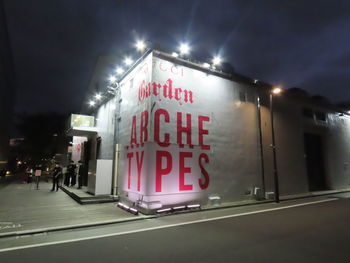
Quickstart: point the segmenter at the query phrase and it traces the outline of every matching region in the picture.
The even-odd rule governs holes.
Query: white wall
[[[197,202],[204,204],[209,202],[208,198],[213,195],[220,196],[222,202],[229,202],[254,198],[251,194],[255,186],[261,187],[261,175],[256,98],[255,90],[251,87],[246,86],[233,81],[211,75],[155,57],[151,64],[148,57],[131,75],[122,88],[123,97],[120,133],[122,142],[120,193],[121,197],[130,201],[143,200],[145,207],[156,207]],[[147,89],[148,83],[153,94],[153,84],[170,85],[168,79],[171,79],[173,92],[177,89],[191,91],[193,95],[193,102],[185,101],[183,91],[180,100],[165,98],[161,87],[159,95],[152,95],[140,100],[139,92],[140,88]],[[190,148],[186,141],[186,136],[181,135],[185,145],[182,149],[177,142],[177,112],[182,113],[182,125],[186,126],[186,117],[188,113],[191,117],[191,136],[193,148]],[[170,137],[170,145],[166,147],[159,146],[155,139],[154,118],[159,109],[165,109],[169,114],[169,122],[164,121],[164,115],[160,116],[161,136],[161,141],[167,133]],[[172,168],[170,172],[162,176],[161,191],[157,191],[157,161],[163,168],[170,164],[163,159],[156,159],[160,151],[165,151],[171,156]],[[141,114],[144,110],[148,113],[148,124],[147,129],[148,139],[144,146],[140,146]],[[203,144],[210,145],[210,149],[203,149],[199,142],[199,115],[209,120],[203,122],[203,129],[209,133],[203,135]],[[184,183],[180,183],[180,156],[183,152],[187,155],[184,161]],[[136,120],[137,144],[131,143],[132,133],[132,120],[134,115]],[[240,92],[245,93],[248,101],[240,102]],[[145,64],[152,65],[152,73],[150,78],[150,67],[145,74]],[[202,185],[210,179],[207,188]],[[134,155],[128,159],[128,154]]]

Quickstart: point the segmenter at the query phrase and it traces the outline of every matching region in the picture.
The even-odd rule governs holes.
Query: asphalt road
[[[243,208],[193,213],[185,215],[170,216],[120,225],[115,230],[110,226],[106,228],[98,228],[82,231],[69,231],[60,235],[65,235],[66,243],[62,243],[56,238],[57,244],[49,244],[0,252],[0,262],[107,262],[294,262],[349,262],[350,252],[350,199],[344,198],[328,201],[325,197],[322,202],[311,204],[315,199],[307,200],[310,204],[295,207],[296,202],[282,204],[286,209],[280,209],[281,205],[268,204],[260,207],[257,213],[256,208]],[[55,240],[56,233],[49,237],[37,237],[43,240]],[[67,242],[68,238],[77,240]],[[307,203],[304,199],[298,203]],[[85,236],[79,241],[83,232]]]

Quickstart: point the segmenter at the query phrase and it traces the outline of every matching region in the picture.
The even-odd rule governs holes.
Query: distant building
[[[3,2],[4,1],[0,0],[0,92],[1,90],[0,99],[0,122],[1,126],[0,133],[0,162],[5,163],[8,158],[8,154],[10,134],[10,130],[12,126],[13,116],[13,112],[15,100],[15,78],[13,60],[9,37],[6,20],[6,16]]]
[[[198,205],[216,206],[234,202],[267,198],[309,195],[319,191],[348,189],[350,180],[350,115],[324,101],[290,94],[284,91],[275,95],[271,85],[236,74],[226,74],[152,49],[114,84],[115,94],[105,92],[102,97],[90,111],[91,118],[95,121],[73,121],[68,134],[73,136],[73,154],[75,161],[80,159],[88,165],[87,185],[88,191],[96,195],[117,194],[122,202],[146,213],[155,213],[162,210],[181,209]],[[90,123],[83,128],[78,123]]]

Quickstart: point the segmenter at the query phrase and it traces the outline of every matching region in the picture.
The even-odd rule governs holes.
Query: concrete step
[[[60,186],[60,189],[70,196],[71,198],[77,202],[82,205],[90,204],[107,203],[112,202],[116,202],[120,199],[119,198],[118,196],[105,195],[99,196],[90,195],[92,196],[86,196],[86,193],[84,192],[81,193],[83,194],[79,194],[79,191],[75,190],[77,189],[72,190],[67,187],[63,186]]]

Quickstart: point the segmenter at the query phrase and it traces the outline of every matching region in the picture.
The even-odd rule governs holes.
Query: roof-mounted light
[[[124,69],[120,67],[117,67],[115,71],[118,75],[122,75],[120,74],[124,73]]]
[[[133,61],[130,57],[126,57],[124,60],[124,63],[128,66],[130,66],[133,62]]]
[[[219,56],[215,56],[212,60],[212,62],[214,66],[219,65],[221,64],[222,60],[223,59]]]
[[[136,49],[141,52],[143,52],[145,50],[146,46],[145,42],[141,40],[138,40],[135,44]]]
[[[110,76],[109,79],[110,82],[113,83],[116,81],[116,77],[114,76]]]
[[[99,93],[98,92],[95,96],[96,101],[97,100],[100,100],[102,97],[103,96]]]
[[[189,54],[190,50],[190,46],[186,43],[181,43],[179,47],[179,50],[181,55],[185,55]]]

